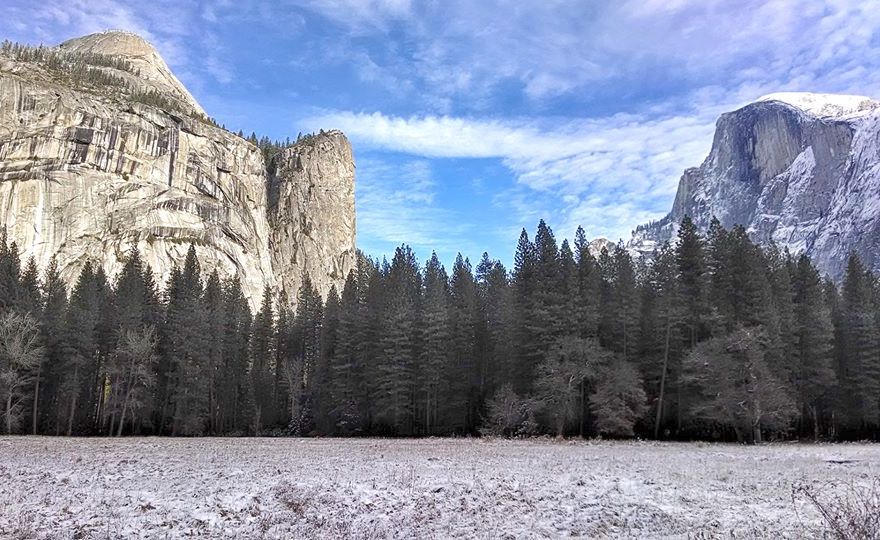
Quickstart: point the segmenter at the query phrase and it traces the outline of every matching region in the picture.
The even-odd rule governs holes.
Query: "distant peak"
[[[799,109],[814,116],[836,118],[858,115],[880,107],[880,102],[867,96],[802,92],[780,92],[768,94],[760,98],[755,102],[768,102],[772,101],[781,102]]]
[[[87,52],[112,55],[119,55],[127,57],[146,57],[152,55],[159,56],[155,47],[139,34],[124,30],[108,30],[68,40],[62,43],[59,48],[82,52]]]
[[[60,49],[78,53],[99,54],[122,58],[130,62],[139,70],[141,78],[161,91],[169,93],[190,104],[197,113],[206,114],[190,93],[174,75],[155,47],[143,37],[136,33],[123,30],[108,30],[68,40],[59,45]]]

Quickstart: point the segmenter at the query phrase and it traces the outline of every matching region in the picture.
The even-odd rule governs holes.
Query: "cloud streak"
[[[569,229],[571,218],[578,217],[596,234],[619,237],[646,218],[662,215],[676,187],[678,177],[686,166],[697,165],[708,151],[714,119],[707,116],[672,116],[655,119],[624,115],[588,120],[487,120],[442,116],[392,117],[377,113],[334,112],[305,120],[306,125],[340,127],[353,139],[357,147],[368,150],[398,152],[429,158],[497,158],[516,176],[517,184],[512,187],[494,186],[493,204],[509,207],[517,214],[512,217],[520,227],[539,217],[534,212],[544,210],[547,216],[563,216]]]

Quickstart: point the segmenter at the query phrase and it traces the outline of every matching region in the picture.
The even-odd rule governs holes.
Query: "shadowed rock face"
[[[354,165],[350,146],[341,132],[319,134],[278,154],[268,170],[260,150],[239,137],[194,117],[131,101],[118,89],[75,88],[35,64],[14,61],[0,55],[0,221],[25,257],[33,256],[43,269],[54,256],[66,281],[72,284],[86,260],[96,261],[112,278],[118,273],[128,252],[136,246],[164,284],[175,264],[181,265],[190,244],[195,246],[204,271],[218,270],[222,277],[238,276],[253,308],[258,307],[263,287],[270,286],[281,300],[293,302],[304,273],[308,273],[320,291],[326,294],[332,284],[340,288],[355,258]],[[153,76],[142,88],[167,91],[178,101],[191,100],[193,113],[202,110],[162,63],[157,66],[138,66],[141,76],[152,69]],[[104,32],[95,39],[132,52],[153,63],[151,55],[129,33],[114,41]],[[84,47],[90,37],[65,43]],[[101,53],[104,49],[93,47],[86,51]]]
[[[681,219],[689,215],[704,232],[715,215],[724,226],[744,225],[754,240],[765,244],[773,242],[796,253],[807,252],[822,270],[836,279],[842,277],[849,251],[855,250],[872,269],[880,270],[880,145],[877,140],[880,130],[880,104],[871,100],[846,96],[817,96],[809,94],[781,94],[776,98],[772,96],[719,117],[711,152],[700,167],[686,170],[682,176],[671,212],[660,221],[638,228],[628,246],[645,254],[664,241],[673,239]]]

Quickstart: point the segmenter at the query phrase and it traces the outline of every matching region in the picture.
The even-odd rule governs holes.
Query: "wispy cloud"
[[[387,247],[403,240],[428,248],[465,248],[475,232],[474,218],[462,215],[460,200],[450,194],[463,186],[502,212],[487,227],[507,232],[548,216],[566,236],[580,222],[594,235],[625,236],[632,227],[667,212],[682,169],[699,164],[708,151],[716,116],[772,91],[805,91],[880,95],[880,8],[866,0],[623,0],[616,2],[486,0],[315,0],[182,2],[169,0],[144,3],[122,0],[8,0],[0,26],[5,38],[49,43],[110,27],[136,31],[154,43],[174,70],[203,102],[211,103],[243,127],[282,137],[299,129],[343,128],[354,141],[358,156],[359,235],[363,241]],[[478,171],[437,181],[442,164],[454,159],[498,160],[506,174],[485,177]],[[316,114],[301,113],[309,105],[323,108]]]
[[[405,243],[410,245],[424,258],[433,250],[451,253],[461,250],[474,249],[468,237],[473,227],[454,210],[442,207],[436,201],[438,187],[429,161],[390,155],[359,159],[356,200],[360,247],[374,254],[390,254],[396,246]]]
[[[714,120],[714,115],[669,116],[655,119],[625,115],[586,120],[556,119],[486,120],[450,117],[390,117],[379,113],[363,114],[342,112],[325,114],[305,121],[307,125],[340,127],[362,148],[405,153],[421,157],[462,158],[498,158],[517,178],[517,187],[495,186],[493,202],[513,209],[517,221],[524,224],[551,215],[564,219],[566,227],[579,218],[593,233],[619,237],[647,218],[662,215],[676,187],[678,177],[685,167],[698,164],[708,151]]]

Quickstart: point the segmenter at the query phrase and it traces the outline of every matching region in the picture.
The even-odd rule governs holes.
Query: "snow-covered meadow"
[[[412,440],[356,439],[189,439],[143,438],[109,439],[0,437],[0,538],[291,538],[314,537],[348,538],[693,537],[802,537],[814,534],[820,519],[815,509],[792,489],[802,483],[868,483],[880,473],[880,445],[770,445],[751,447],[737,445],[436,439]]]

